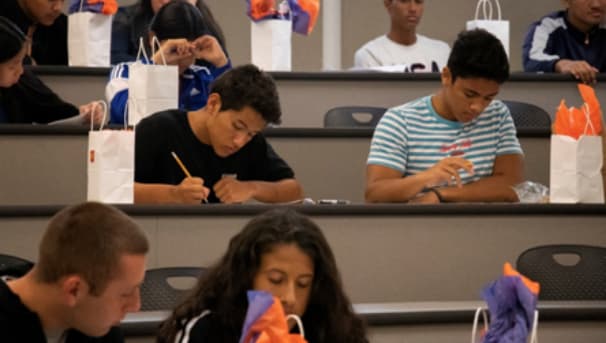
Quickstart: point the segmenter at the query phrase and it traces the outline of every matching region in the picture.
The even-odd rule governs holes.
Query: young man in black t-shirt
[[[120,329],[116,327],[128,312],[137,312],[140,307],[139,288],[144,278],[146,258],[149,247],[147,239],[137,224],[123,213],[115,208],[99,203],[85,203],[63,209],[52,218],[40,243],[38,261],[30,271],[22,277],[6,282],[0,280],[0,329],[2,342],[20,342],[37,343],[54,342],[77,343],[124,343]]]
[[[190,112],[170,110],[157,113],[141,121],[136,127],[135,176],[135,203],[176,203],[195,204],[203,201],[229,203],[240,203],[252,199],[263,202],[286,202],[302,198],[302,188],[294,178],[294,172],[275,152],[260,132],[270,123],[279,123],[281,114],[278,95],[275,84],[271,77],[251,64],[232,69],[213,82],[206,106],[199,110]],[[182,161],[183,167],[176,161],[173,153]]]

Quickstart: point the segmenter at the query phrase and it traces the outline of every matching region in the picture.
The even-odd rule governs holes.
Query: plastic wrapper
[[[526,181],[521,183],[514,186],[513,188],[518,197],[520,203],[547,203],[549,200],[549,188],[542,184],[535,182],[530,181]]]

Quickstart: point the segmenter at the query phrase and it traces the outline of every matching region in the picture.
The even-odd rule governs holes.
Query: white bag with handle
[[[480,316],[482,316],[483,321],[484,333],[488,331],[488,322],[487,310],[486,308],[478,307],[475,312],[471,338],[471,343],[476,343],[478,335],[478,327]],[[535,310],[534,313],[532,325],[530,333],[529,332],[527,343],[538,343],[538,334],[537,336],[539,314],[538,310]]]
[[[267,71],[291,71],[291,47],[292,25],[291,20],[273,19],[251,22],[251,61],[260,68]]]
[[[80,7],[80,11],[68,15],[68,62],[69,66],[104,67],[110,67],[111,34],[112,30],[112,20],[113,16],[85,11],[81,11],[85,0],[81,0]]]
[[[142,54],[148,62],[149,60],[144,47],[143,38],[140,39],[137,61],[129,66],[128,89],[128,124],[134,126],[142,119],[154,113],[165,110],[178,108],[179,94],[179,80],[178,67],[175,65],[168,65],[159,43],[156,37],[154,37],[152,47],[152,57],[155,52],[155,46],[157,45],[163,61],[163,65],[147,64],[140,61]]]
[[[467,21],[466,26],[466,30],[483,29],[489,32],[498,38],[504,47],[508,57],[510,56],[510,23],[506,20],[502,20],[501,6],[498,0],[478,0],[476,8],[474,20]],[[496,9],[496,14],[493,19],[493,1],[494,1]],[[482,9],[482,16],[480,19],[480,9]]]
[[[132,204],[134,200],[134,166],[135,134],[133,130],[128,130],[125,122],[124,130],[117,130],[103,129],[103,123],[98,130],[94,130],[91,119],[91,129],[88,136],[87,177],[87,200],[115,204]],[[107,105],[102,101],[104,108],[104,123],[106,122],[107,110]]]
[[[603,162],[603,146],[602,137],[598,135],[581,135],[578,140],[566,135],[553,134],[551,138],[550,151],[550,203],[605,203],[602,172]],[[583,104],[583,112],[587,119],[584,133],[595,132],[591,123],[588,104]]]

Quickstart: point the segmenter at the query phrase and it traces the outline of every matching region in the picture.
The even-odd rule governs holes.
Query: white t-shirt
[[[417,34],[417,41],[412,45],[403,45],[390,40],[385,34],[370,41],[356,51],[354,58],[354,68],[370,68],[392,66],[404,66],[400,71],[411,72],[440,72],[446,65],[450,51],[450,47],[445,42],[433,39]]]

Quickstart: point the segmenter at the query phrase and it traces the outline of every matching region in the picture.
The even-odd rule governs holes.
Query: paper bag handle
[[[301,337],[305,338],[304,329],[302,322],[299,316],[294,314],[290,314],[286,316],[287,321],[289,319],[294,319],[297,324]]]
[[[585,114],[586,124],[584,130],[584,134],[587,135],[588,133],[588,129],[592,130],[589,133],[592,135],[596,135],[597,133],[594,126],[593,125],[590,114],[590,110],[589,105],[585,102],[583,105],[583,113]]]
[[[488,321],[485,309],[478,307],[475,312],[473,325],[472,330],[471,343],[475,343],[476,341],[477,332],[479,319],[480,314],[482,314],[484,327],[484,331],[488,329]]]
[[[492,0],[479,0],[476,7],[475,16],[475,20],[478,20],[479,14],[480,5],[482,5],[483,19],[486,20],[492,20],[493,14]],[[496,20],[501,20],[502,18],[500,5],[499,0],[494,0],[495,3],[497,8],[497,16]],[[488,11],[487,13],[487,9],[488,7]]]
[[[530,338],[529,342],[532,343],[538,343],[538,335],[537,337],[538,325],[539,314],[538,310],[535,310],[534,313],[533,321],[531,330],[530,334]]]
[[[78,12],[82,12],[83,8],[83,5],[85,0],[81,0],[80,3],[80,7]]]
[[[144,44],[143,37],[140,37],[139,40],[139,45],[138,52],[136,57],[136,61],[139,61],[142,54],[144,56],[146,61],[149,61],[149,59],[144,47]]]
[[[151,45],[152,53],[152,59],[155,52],[155,46],[157,45],[159,49],[157,50],[159,51],[163,61],[163,65],[167,65],[167,63],[163,52],[160,48],[160,43],[157,37],[154,35],[152,39],[152,47]],[[140,60],[140,56],[143,55],[148,63],[150,60],[145,50],[144,45],[143,37],[140,37],[139,42],[139,47],[136,59],[137,61]]]
[[[103,130],[107,117],[107,103],[103,100],[98,100],[100,101],[96,101],[92,108],[93,114],[92,114],[93,116],[95,111],[98,106],[102,106],[103,110],[103,119],[101,124],[99,128],[99,130]],[[91,116],[90,125],[90,131],[94,131],[94,122]]]
[[[158,47],[158,51],[160,54],[162,58],[163,63],[166,67],[167,63],[164,54],[161,48],[160,43],[157,37],[157,36],[154,35],[152,39],[152,59],[154,54],[155,56],[155,48],[156,44]]]

